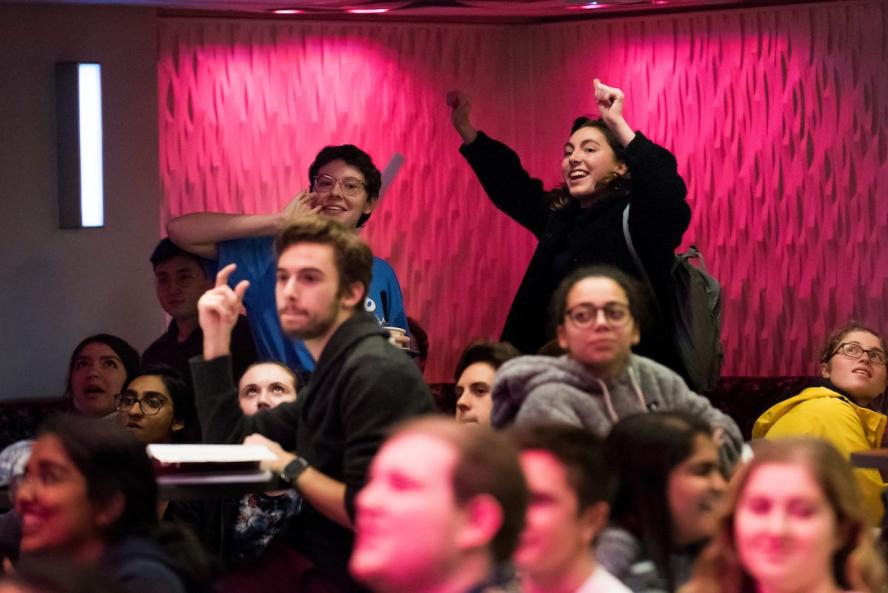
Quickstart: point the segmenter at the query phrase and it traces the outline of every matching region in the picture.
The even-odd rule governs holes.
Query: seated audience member
[[[522,593],[629,593],[629,589],[597,562],[593,550],[593,543],[607,522],[614,481],[608,468],[603,445],[599,438],[585,429],[563,425],[523,425],[510,434],[520,451],[520,461],[530,494],[525,526],[513,561],[518,572]]]
[[[69,361],[65,395],[72,415],[97,418],[115,418],[115,398],[128,378],[138,367],[138,352],[121,338],[106,334],[97,334],[84,339],[75,348]],[[14,557],[18,551],[21,520],[14,508],[0,517],[0,546],[5,556]],[[33,444],[33,440],[24,440],[13,443],[3,450],[2,455],[14,461],[16,466],[27,462]],[[7,483],[11,483],[18,467],[13,467],[13,472],[7,475]]]
[[[492,423],[499,428],[515,421],[558,421],[586,427],[602,438],[623,417],[641,412],[677,410],[699,415],[725,436],[722,451],[727,461],[734,461],[739,456],[742,440],[739,430],[732,419],[712,406],[708,400],[690,390],[679,375],[655,361],[632,353],[631,348],[640,338],[639,319],[643,310],[637,283],[621,271],[604,265],[576,270],[564,280],[553,295],[552,312],[559,343],[568,353],[558,358],[543,356],[523,356],[507,362],[499,369],[494,387]]]
[[[298,581],[317,568],[328,581],[344,589],[353,589],[346,567],[353,540],[352,525],[355,495],[364,484],[366,469],[390,426],[407,417],[434,412],[433,400],[416,366],[405,353],[388,342],[389,335],[363,307],[373,260],[371,250],[356,234],[333,220],[311,215],[287,227],[277,238],[276,295],[281,326],[288,336],[302,340],[318,366],[297,400],[246,417],[238,404],[237,391],[232,383],[228,343],[230,332],[249,283],[241,280],[233,290],[226,283],[235,266],[231,264],[219,272],[216,287],[199,299],[200,322],[204,332],[204,360],[192,360],[197,405],[206,443],[236,443],[255,432],[246,442],[264,444],[276,454],[274,461],[263,464],[304,496],[304,504],[287,536],[294,549],[311,564],[278,577],[270,571],[257,571],[253,583],[280,586],[280,578]]]
[[[194,561],[201,556],[188,539],[174,537],[170,528],[160,532],[157,516],[157,488],[152,465],[143,445],[115,424],[68,416],[57,416],[48,420],[40,430],[25,471],[15,490],[15,506],[22,523],[21,552],[23,558],[36,559],[44,554],[60,556],[87,567],[100,567],[126,593],[158,593],[191,591],[206,578],[205,565]],[[166,545],[159,543],[162,534]]]
[[[885,564],[874,545],[874,536],[859,502],[860,494],[848,464],[830,444],[816,438],[794,438],[773,442],[762,442],[755,446],[755,457],[732,479],[726,506],[716,534],[695,565],[692,578],[681,593],[826,592],[854,591],[864,593],[885,591]]]
[[[119,393],[128,376],[136,371],[139,365],[138,352],[121,338],[106,334],[98,334],[82,340],[73,351],[69,364],[66,391],[66,396],[70,401],[72,411],[87,417],[103,417],[115,413],[115,396]]]
[[[718,448],[711,435],[710,425],[695,416],[678,412],[663,412],[630,416],[616,424],[607,438],[606,446],[611,468],[619,484],[611,514],[611,525],[601,536],[597,550],[598,560],[635,592],[671,593],[689,579],[692,566],[699,551],[715,533],[726,483],[719,469]]]
[[[302,498],[295,489],[248,494],[235,501],[234,509],[229,516],[233,516],[230,538],[231,544],[227,559],[229,563],[242,564],[259,558],[277,537],[285,533],[288,522],[300,509]],[[285,364],[276,362],[253,364],[239,381],[239,404],[245,416],[254,416],[259,410],[271,409],[288,402],[294,402],[297,397],[296,376]]]
[[[829,338],[822,352],[820,363],[821,384],[804,390],[799,394],[773,406],[756,421],[752,434],[753,438],[777,439],[786,436],[814,436],[830,441],[847,459],[852,452],[883,447],[887,417],[864,407],[886,390],[886,363],[888,359],[883,339],[875,332],[859,324],[851,323],[833,333]],[[881,496],[886,485],[877,469],[855,469],[854,473],[863,495],[863,504],[871,523],[878,526],[884,513]]]
[[[156,294],[161,307],[172,318],[166,333],[153,342],[144,352],[141,361],[143,365],[154,365],[163,364],[173,367],[190,386],[192,385],[189,360],[194,357],[200,355],[203,341],[198,321],[197,301],[204,292],[212,288],[213,284],[210,274],[212,262],[187,252],[175,245],[168,237],[160,241],[150,258],[154,270]],[[232,363],[235,376],[240,377],[256,359],[256,348],[247,318],[240,316],[232,333]]]
[[[296,401],[298,379],[294,372],[283,363],[275,361],[256,363],[251,365],[241,377],[238,384],[238,399],[242,412],[249,417],[261,410],[274,408],[283,403]]]
[[[238,497],[193,501],[172,501],[167,518],[190,526],[200,537],[205,546],[218,560],[223,569],[234,574],[223,577],[217,589],[221,591],[250,591],[241,581],[250,579],[249,571],[243,579],[237,572],[244,566],[248,567],[265,553],[273,543],[277,545],[279,536],[285,535],[288,522],[298,512],[302,499],[294,489],[251,493]],[[277,361],[252,364],[240,380],[238,390],[239,404],[244,415],[252,416],[261,410],[274,408],[284,403],[295,401],[297,393],[296,376],[286,365]],[[286,552],[275,547],[271,552],[281,556],[286,563]]]
[[[351,231],[360,228],[369,218],[378,203],[382,180],[381,174],[368,154],[353,145],[326,146],[317,155],[308,172],[310,188],[300,192],[278,213],[267,215],[228,214],[220,213],[193,213],[171,220],[167,227],[170,238],[187,251],[218,261],[219,269],[234,262],[237,267],[231,278],[233,283],[248,279],[253,287],[246,295],[244,302],[261,359],[284,361],[299,374],[313,371],[316,362],[303,342],[282,331],[275,305],[275,263],[274,236],[287,225],[313,213],[337,221]],[[379,320],[380,325],[407,329],[408,325],[404,310],[401,289],[393,269],[382,259],[372,258],[372,279],[362,305]],[[408,346],[408,336],[399,336],[404,347]]]
[[[497,369],[505,362],[521,354],[507,342],[478,341],[469,345],[461,355],[454,373],[456,402],[456,420],[461,423],[474,423],[490,426],[490,419],[492,404],[491,392]]]
[[[189,420],[193,418],[193,396],[188,385],[174,368],[163,365],[145,366],[128,379],[116,400],[119,423],[143,444],[183,442],[182,434]]]
[[[373,460],[366,485],[356,498],[355,545],[349,567],[355,578],[377,593],[465,593],[482,591],[484,586],[498,580],[497,567],[511,558],[523,526],[527,500],[527,492],[514,447],[503,437],[484,427],[470,430],[445,417],[430,417],[403,424],[385,443]]]

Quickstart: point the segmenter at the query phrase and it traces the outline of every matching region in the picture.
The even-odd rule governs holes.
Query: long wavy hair
[[[618,163],[625,163],[625,150],[615,134],[605,123],[602,119],[595,119],[585,116],[580,116],[574,122],[570,130],[571,135],[581,128],[588,127],[595,128],[601,132],[612,150]],[[595,194],[603,197],[607,195],[627,195],[631,188],[631,176],[627,170],[625,173],[614,172],[602,177],[596,184]],[[549,192],[550,205],[553,210],[560,210],[569,204],[573,200],[566,185],[563,183]]]
[[[759,442],[756,446],[754,458],[738,472],[731,484],[725,512],[716,535],[700,555],[691,580],[679,593],[755,593],[757,589],[753,578],[741,564],[736,546],[734,527],[737,504],[752,474],[761,466],[768,464],[793,464],[805,467],[820,487],[836,518],[837,531],[844,539],[832,558],[832,573],[837,585],[844,590],[851,589],[866,593],[875,593],[883,589],[885,582],[885,564],[874,543],[874,536],[862,509],[859,504],[860,494],[850,466],[830,444],[820,439],[801,437]]]

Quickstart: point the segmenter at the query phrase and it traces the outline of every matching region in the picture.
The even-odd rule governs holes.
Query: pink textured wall
[[[533,247],[532,237],[490,206],[457,148],[442,95],[446,89],[460,85],[473,95],[477,125],[516,147],[529,170],[553,185],[557,180],[559,155],[569,124],[577,114],[594,110],[589,91],[593,76],[625,89],[628,121],[675,152],[688,185],[694,215],[685,243],[697,242],[724,286],[726,374],[799,374],[813,371],[818,345],[830,327],[853,316],[885,329],[888,311],[881,303],[888,285],[886,197],[888,193],[888,85],[883,68],[888,61],[888,9],[883,1],[846,2],[535,26],[378,25],[162,19],[159,34],[160,161],[167,217],[198,210],[266,212],[280,207],[303,186],[311,157],[325,144],[351,142],[367,149],[382,167],[395,151],[404,154],[407,162],[364,232],[375,252],[391,262],[400,277],[409,313],[427,327],[433,344],[427,378],[447,380],[461,347],[472,338],[497,335]]]

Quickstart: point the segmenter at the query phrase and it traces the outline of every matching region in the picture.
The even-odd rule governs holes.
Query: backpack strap
[[[622,223],[623,234],[629,251],[633,259],[637,269],[651,294],[652,300],[655,308],[661,319],[665,319],[659,303],[653,286],[641,260],[634,246],[629,229],[629,216],[630,204],[627,204],[623,212]]]

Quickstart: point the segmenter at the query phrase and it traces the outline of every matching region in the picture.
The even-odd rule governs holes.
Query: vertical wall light
[[[103,154],[101,88],[101,65],[96,63],[56,63],[57,130],[58,142],[58,180],[60,228],[102,227],[104,223],[103,187]]]

